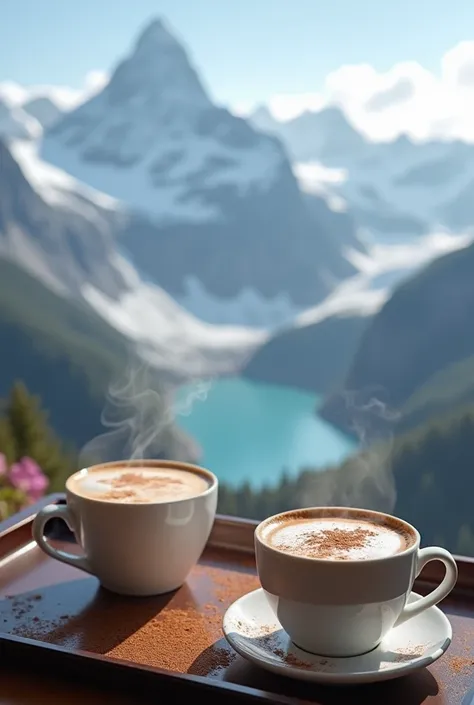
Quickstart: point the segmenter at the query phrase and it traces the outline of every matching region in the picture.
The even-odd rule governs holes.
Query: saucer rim
[[[231,646],[241,657],[263,669],[278,675],[308,682],[317,682],[322,684],[345,685],[369,683],[391,680],[402,677],[412,672],[431,665],[439,659],[447,650],[452,642],[452,625],[448,618],[438,606],[434,605],[428,608],[426,612],[435,612],[444,624],[446,637],[441,646],[434,652],[428,655],[416,657],[409,661],[395,664],[382,670],[357,671],[348,673],[335,673],[311,670],[282,662],[273,662],[258,655],[265,652],[262,648],[261,652],[251,652],[241,647],[239,643],[241,640],[245,641],[245,635],[239,635],[237,642],[232,638],[230,630],[226,626],[228,616],[237,604],[253,595],[265,599],[263,588],[258,588],[241,596],[230,605],[224,614],[222,627],[225,638]],[[418,593],[411,591],[410,596],[421,597]]]

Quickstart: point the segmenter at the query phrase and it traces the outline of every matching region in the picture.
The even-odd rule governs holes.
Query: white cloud
[[[0,82],[0,99],[4,100],[13,106],[20,106],[32,98],[40,96],[48,97],[62,109],[66,111],[75,107],[103,88],[107,83],[109,78],[107,73],[99,70],[94,70],[87,73],[82,87],[77,89],[66,86],[44,84],[44,85],[23,86],[17,83],[10,81]]]
[[[85,91],[87,98],[91,93],[95,93],[101,90],[108,82],[110,77],[107,72],[99,70],[90,70],[86,75],[84,82]]]
[[[386,72],[379,72],[370,64],[345,65],[327,76],[320,93],[288,94],[274,95],[268,104],[273,115],[279,120],[286,121],[306,110],[316,111],[329,104],[340,105],[355,127],[375,141],[391,139],[405,132],[417,141],[436,137],[447,139],[457,138],[474,142],[474,41],[464,41],[455,46],[441,58],[439,71],[435,73],[428,70],[415,61],[399,62]]]

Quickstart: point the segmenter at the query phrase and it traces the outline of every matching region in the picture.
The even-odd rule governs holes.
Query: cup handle
[[[445,566],[446,570],[445,575],[440,585],[427,595],[416,601],[406,604],[401,614],[394,625],[397,626],[403,623],[409,619],[419,614],[426,609],[437,604],[449,594],[456,584],[458,573],[457,565],[452,555],[446,550],[440,547],[428,547],[419,550],[418,554],[416,575],[419,575],[425,565],[432,560],[440,560]]]
[[[33,537],[41,549],[49,556],[64,563],[69,564],[88,573],[93,574],[87,556],[83,555],[76,555],[53,547],[45,537],[44,530],[47,523],[54,518],[58,518],[65,522],[72,532],[74,523],[72,519],[70,510],[67,505],[48,505],[39,511],[34,520],[32,529],[33,533]]]

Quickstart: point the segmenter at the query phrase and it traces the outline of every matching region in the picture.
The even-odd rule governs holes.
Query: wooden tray
[[[232,705],[236,703],[270,703],[336,705],[419,705],[426,703],[474,705],[474,561],[458,558],[460,577],[456,589],[442,606],[453,624],[454,640],[448,652],[433,666],[394,681],[357,687],[322,687],[268,674],[235,654],[222,636],[221,621],[224,611],[239,596],[258,587],[253,552],[253,522],[218,516],[206,550],[184,586],[178,592],[155,598],[121,598],[100,588],[97,580],[46,556],[31,538],[31,524],[35,512],[47,503],[64,501],[62,496],[54,495],[0,525],[0,663],[9,668],[32,669],[93,683],[154,698],[161,703],[184,703],[192,698],[204,699],[208,705]],[[73,537],[62,522],[49,522],[50,541],[73,551]],[[439,565],[431,562],[416,585],[416,591],[423,593],[432,588],[433,583],[440,580]]]

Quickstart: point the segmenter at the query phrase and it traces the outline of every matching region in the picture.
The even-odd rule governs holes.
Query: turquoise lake
[[[316,415],[315,410],[322,400],[315,394],[287,387],[258,383],[240,378],[220,379],[211,385],[205,394],[197,392],[197,387],[190,386],[180,389],[177,423],[197,441],[202,450],[201,463],[228,484],[237,485],[247,480],[255,487],[276,483],[284,469],[291,476],[296,476],[303,466],[323,467],[342,460],[355,448],[355,444],[336,429]],[[184,414],[182,401],[191,396],[195,399]]]

